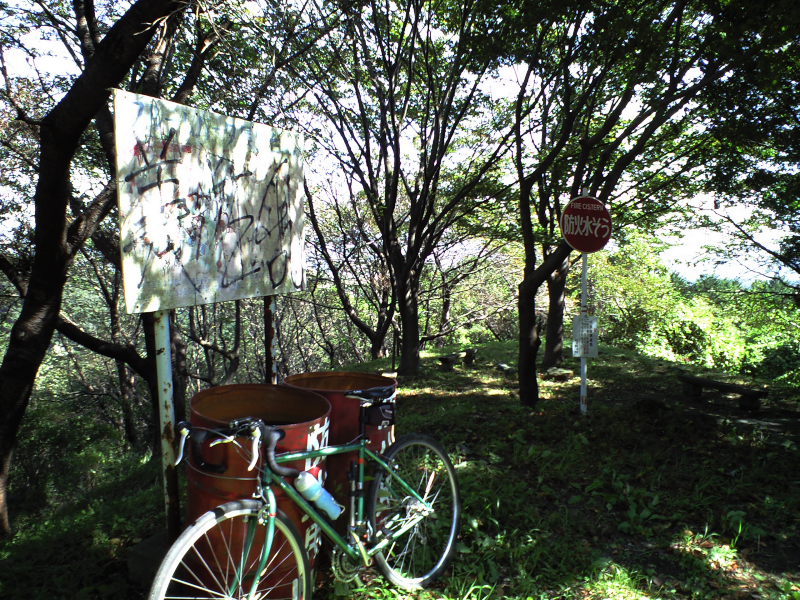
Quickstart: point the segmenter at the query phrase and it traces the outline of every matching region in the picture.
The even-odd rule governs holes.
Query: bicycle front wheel
[[[203,514],[181,534],[167,553],[157,573],[149,595],[149,600],[194,600],[255,598],[261,600],[309,600],[311,595],[311,574],[306,551],[297,530],[285,514],[279,511],[275,518],[274,536],[268,558],[263,569],[259,572],[266,536],[266,505],[254,500],[241,500],[227,503]]]
[[[383,457],[394,473],[413,489],[422,501],[416,498],[394,476],[380,468],[370,488],[367,505],[369,518],[378,542],[389,537],[394,537],[375,558],[377,565],[386,578],[403,589],[412,590],[426,587],[446,569],[454,553],[459,528],[461,508],[458,487],[453,466],[442,446],[434,439],[423,435],[413,434],[402,437],[389,447]]]

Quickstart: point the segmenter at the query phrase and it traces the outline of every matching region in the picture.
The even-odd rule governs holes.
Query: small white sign
[[[598,357],[598,322],[597,317],[585,315],[579,315],[573,318],[573,340],[572,349],[574,357],[584,357],[593,358]]]

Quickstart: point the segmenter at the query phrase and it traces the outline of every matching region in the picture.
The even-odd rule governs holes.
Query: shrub
[[[741,371],[747,352],[747,343],[744,333],[732,319],[721,315],[718,307],[701,297],[695,297],[690,299],[684,299],[676,306],[674,311],[657,324],[655,328],[656,338],[663,337],[673,358],[707,367],[736,372]],[[639,348],[649,354],[649,348]]]

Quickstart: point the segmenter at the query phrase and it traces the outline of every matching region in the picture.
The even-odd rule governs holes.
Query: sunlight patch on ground
[[[479,389],[473,388],[469,388],[460,390],[452,389],[445,389],[428,387],[408,388],[399,386],[399,394],[405,398],[414,398],[427,397],[446,398],[474,396],[496,396],[509,397],[509,389],[502,387],[483,387]]]
[[[576,597],[587,600],[607,600],[612,598],[616,600],[650,600],[654,597],[642,592],[639,588],[643,582],[640,578],[630,572],[625,568],[615,563],[609,563],[602,570],[595,579],[582,587]]]

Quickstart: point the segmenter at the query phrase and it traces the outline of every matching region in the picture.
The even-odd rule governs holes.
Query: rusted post
[[[162,481],[163,485],[168,534],[171,540],[177,539],[180,528],[180,512],[178,492],[177,473],[175,466],[175,437],[173,395],[172,360],[168,311],[158,311],[154,312],[156,352],[156,367],[158,386],[159,427],[161,442]]]
[[[274,316],[276,309],[276,296],[264,296],[264,323],[265,383],[277,383],[274,340],[275,336],[274,321]]]

